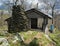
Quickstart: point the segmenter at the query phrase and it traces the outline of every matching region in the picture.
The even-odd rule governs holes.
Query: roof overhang
[[[33,8],[34,9],[25,10],[26,12],[27,13],[32,11],[35,12],[40,15],[40,13],[46,16],[51,19],[52,19],[52,16],[48,14],[42,12]]]

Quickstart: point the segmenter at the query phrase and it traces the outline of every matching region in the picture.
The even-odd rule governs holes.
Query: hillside
[[[15,33],[12,34],[5,31],[0,31],[0,38],[5,38],[8,42],[9,45],[12,46],[55,46],[52,41],[51,41],[46,37],[44,33],[39,30],[28,30],[30,31],[21,32],[19,33],[23,41],[22,43],[20,38],[19,40],[19,38],[18,35],[14,34]],[[0,45],[2,45],[3,41],[2,44],[0,41]],[[51,36],[51,38],[52,38],[52,37]],[[1,40],[2,39],[0,39],[0,40]]]

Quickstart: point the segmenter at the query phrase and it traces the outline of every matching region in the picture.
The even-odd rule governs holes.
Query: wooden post
[[[42,30],[45,31],[46,26],[48,23],[48,17],[44,17],[43,19]]]
[[[49,35],[48,23],[48,17],[46,17],[46,21],[45,30],[45,34],[48,35]]]
[[[42,28],[43,32],[44,30],[45,20],[45,16],[43,19]]]

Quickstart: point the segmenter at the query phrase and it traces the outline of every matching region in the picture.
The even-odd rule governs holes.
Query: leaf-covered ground
[[[60,31],[59,30],[55,30],[55,32],[54,33],[50,33],[50,37],[56,44],[56,46],[60,46]]]

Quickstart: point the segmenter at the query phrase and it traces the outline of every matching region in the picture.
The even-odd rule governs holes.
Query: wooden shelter
[[[29,9],[31,10],[27,10],[26,13],[29,19],[28,26],[30,28],[39,29],[37,28],[44,30],[45,30],[46,25],[48,24],[48,26],[50,26],[52,21],[51,22],[52,16],[44,14],[44,13],[39,11],[35,9]]]
[[[27,25],[29,26],[27,26],[30,30],[31,28],[36,29],[40,29],[45,30],[47,24],[48,26],[51,25],[51,21],[52,23],[51,19],[52,17],[41,12],[35,9],[31,9],[29,10],[28,10],[25,12],[28,18],[28,24]],[[13,23],[14,21],[12,17],[9,18],[4,21],[7,21],[8,27],[9,32],[11,30],[12,31],[13,30],[14,32],[15,28]]]

